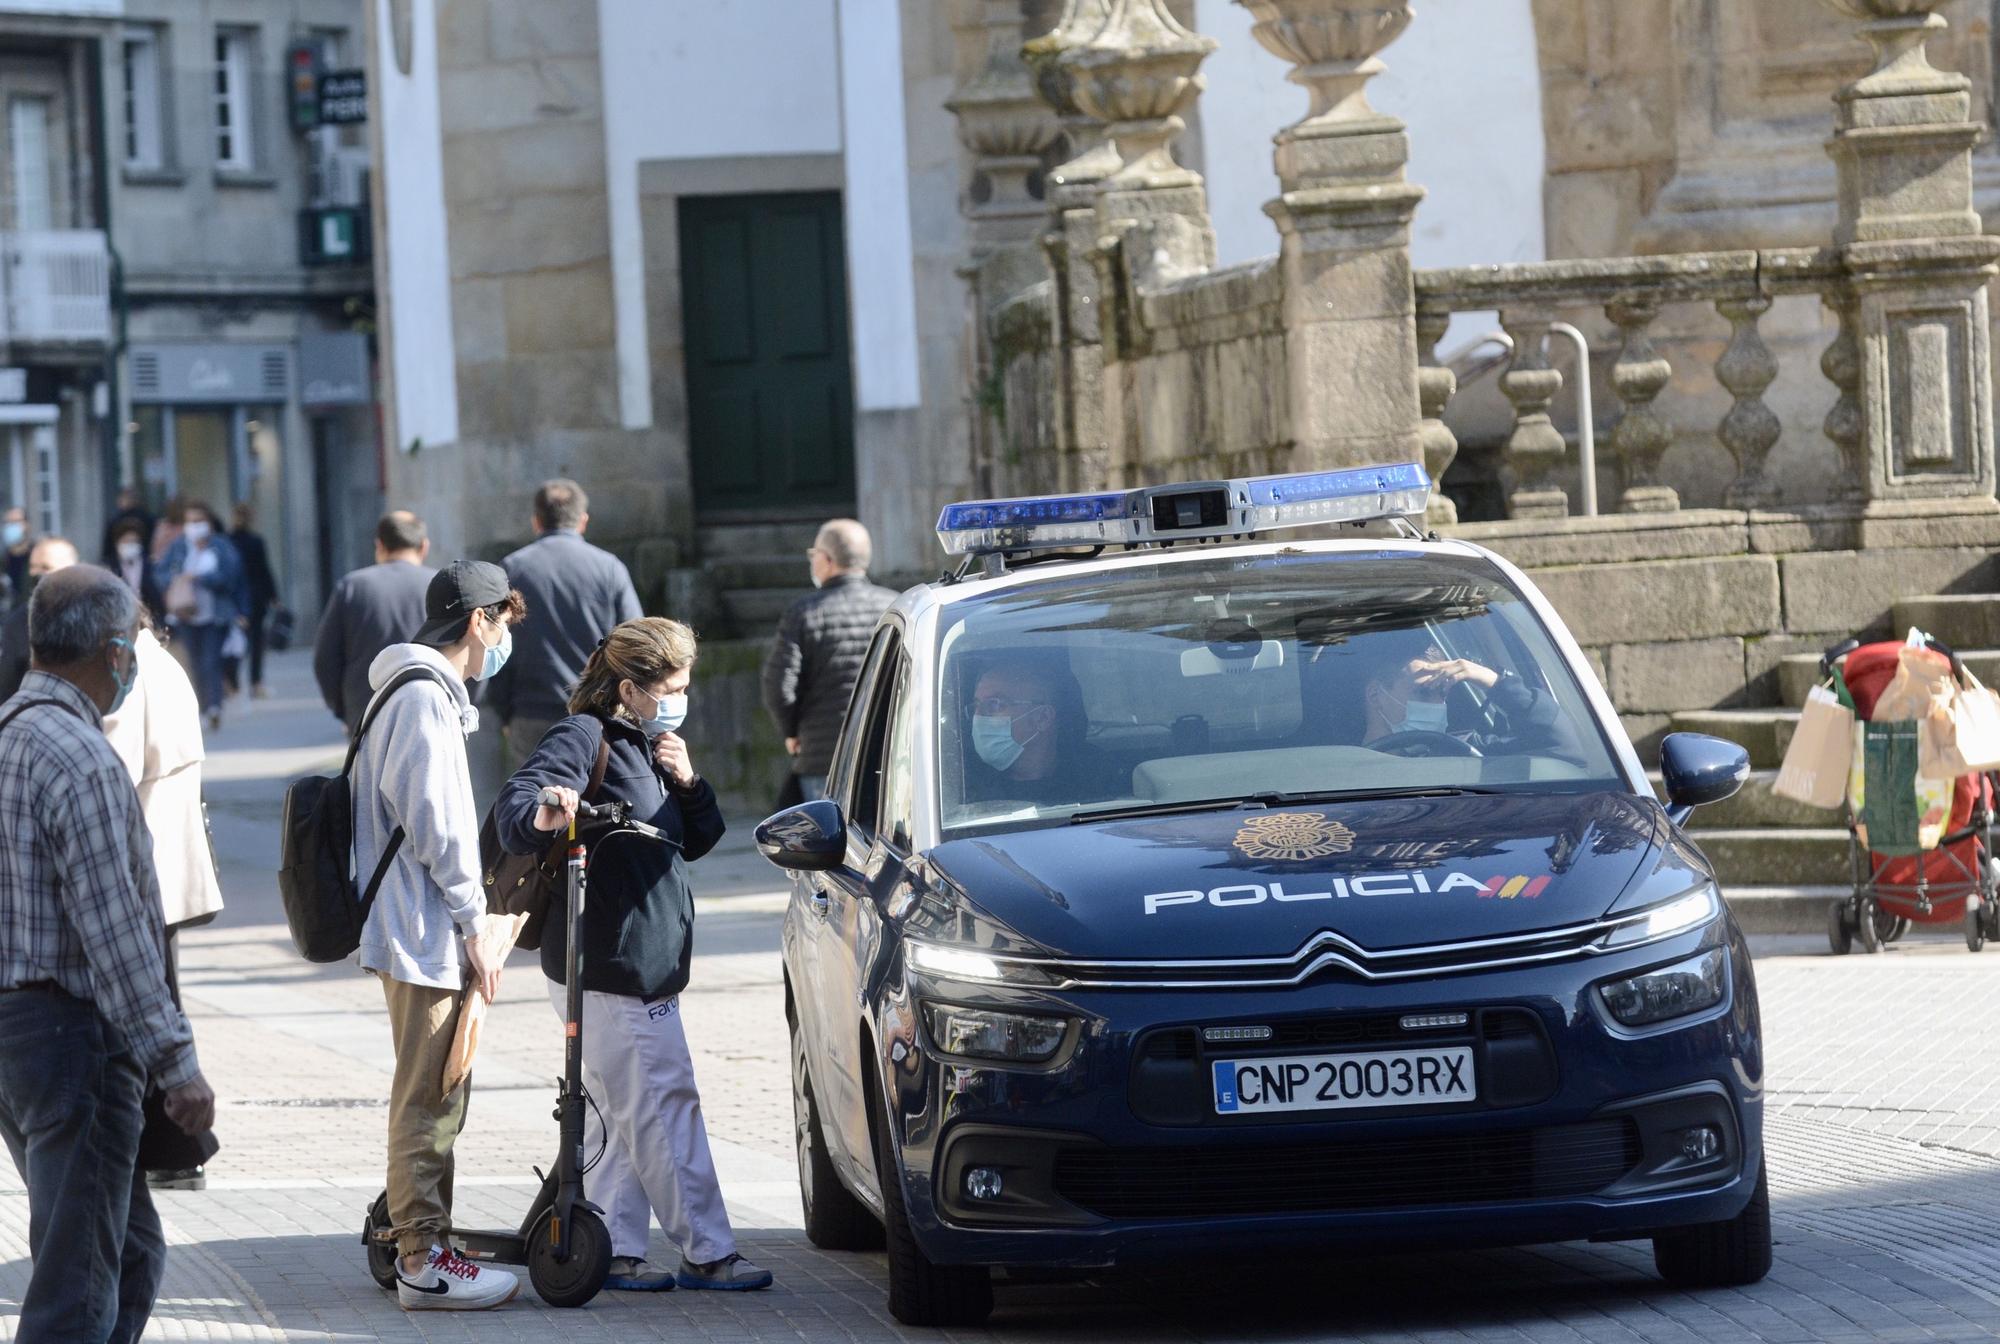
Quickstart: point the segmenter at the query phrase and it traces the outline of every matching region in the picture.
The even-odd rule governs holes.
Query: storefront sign
[[[300,401],[308,410],[370,404],[373,399],[367,339],[361,332],[344,331],[340,332],[309,332],[302,335],[299,344]]]
[[[131,350],[132,399],[135,403],[236,404],[286,403],[292,396],[293,346],[278,344],[197,343],[179,344],[135,344]]]
[[[318,118],[321,125],[340,125],[364,123],[367,119],[367,95],[365,70],[360,69],[327,71],[320,75],[318,86]]]

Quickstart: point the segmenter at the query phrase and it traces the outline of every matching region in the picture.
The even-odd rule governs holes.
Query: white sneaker
[[[420,1274],[411,1276],[404,1272],[398,1261],[397,1290],[399,1303],[404,1310],[482,1310],[498,1307],[511,1300],[519,1290],[518,1276],[503,1270],[480,1267],[447,1249],[434,1246],[429,1259]]]

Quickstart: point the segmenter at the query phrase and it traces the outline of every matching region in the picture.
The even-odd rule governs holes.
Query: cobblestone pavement
[[[308,967],[290,951],[271,886],[281,781],[335,761],[336,731],[319,710],[295,655],[274,674],[278,697],[239,714],[214,742],[210,789],[230,908],[222,920],[185,938],[182,973],[206,1068],[223,1099],[218,1128],[225,1146],[206,1190],[159,1196],[173,1249],[149,1340],[865,1340],[917,1338],[1036,1340],[1710,1341],[1954,1340],[2000,1338],[2000,1074],[1986,1061],[1982,1011],[2000,991],[2000,955],[1970,956],[1954,935],[1872,957],[1825,958],[1811,939],[1767,939],[1759,963],[1772,1078],[1768,1133],[1778,1244],[1772,1277],[1750,1290],[1679,1294],[1656,1280],[1645,1247],[1568,1245],[1515,1251],[1265,1265],[1259,1273],[1003,1287],[990,1331],[905,1332],[885,1315],[881,1257],[818,1253],[799,1232],[776,940],[783,897],[741,839],[697,868],[703,890],[695,987],[683,1001],[720,1170],[745,1253],[776,1271],[778,1287],[760,1294],[603,1295],[584,1312],[551,1312],[530,1297],[483,1316],[406,1315],[366,1277],[358,1235],[363,1209],[379,1187],[389,1047],[375,983],[345,967]],[[553,1150],[552,1087],[560,1036],[531,956],[517,956],[487,1032],[468,1129],[459,1149],[459,1215],[467,1225],[510,1225]],[[0,1171],[0,1340],[14,1337],[12,1304],[26,1279],[26,1200],[10,1169]]]

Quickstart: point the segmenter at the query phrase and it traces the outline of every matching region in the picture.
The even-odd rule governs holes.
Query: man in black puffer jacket
[[[764,702],[783,735],[806,800],[824,798],[826,778],[845,711],[879,618],[897,598],[893,591],[869,582],[866,571],[872,557],[870,535],[858,521],[840,518],[823,524],[808,555],[817,592],[796,602],[784,615],[761,676]]]

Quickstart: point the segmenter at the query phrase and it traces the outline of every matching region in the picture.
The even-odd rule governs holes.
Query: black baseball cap
[[[485,562],[461,559],[453,562],[431,580],[426,593],[426,621],[409,642],[439,647],[452,644],[464,636],[470,616],[476,610],[502,602],[509,596],[510,584],[506,572],[500,566]]]

